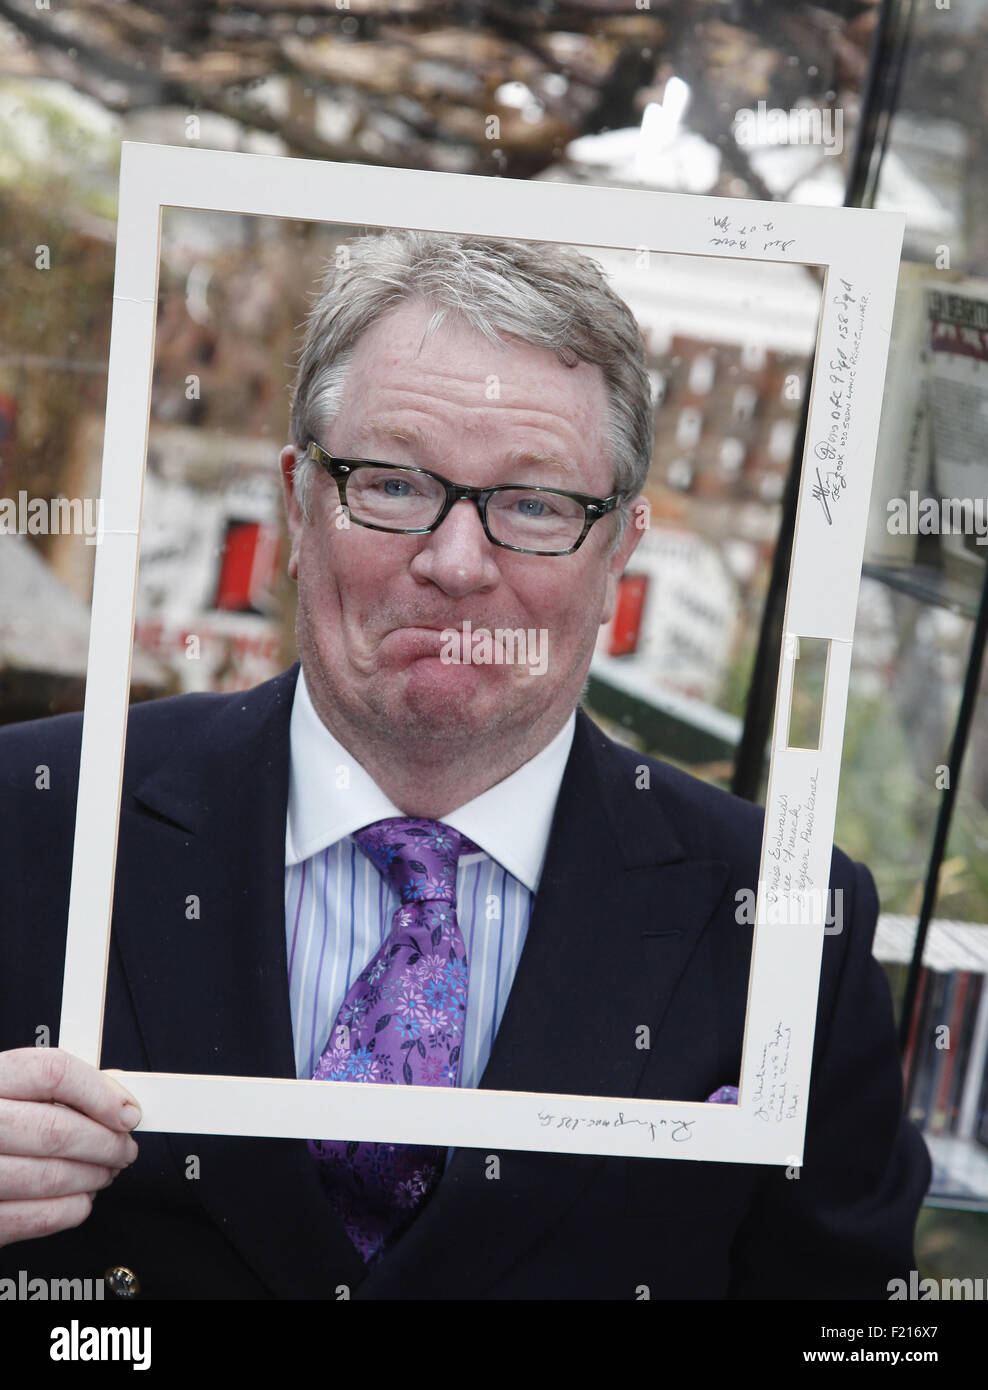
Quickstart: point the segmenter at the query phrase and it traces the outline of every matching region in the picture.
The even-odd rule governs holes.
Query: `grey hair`
[[[653,432],[652,400],[640,328],[626,303],[611,289],[599,264],[581,253],[551,244],[400,229],[355,237],[329,267],[307,319],[292,403],[291,430],[296,451],[295,490],[303,515],[308,517],[312,476],[318,465],[304,457],[308,442],[327,431],[341,408],[347,372],[357,340],[378,320],[406,299],[423,298],[435,308],[426,330],[427,339],[451,313],[497,345],[504,333],[554,352],[562,365],[575,366],[579,360],[603,368],[609,400],[606,434],[615,491],[622,494],[620,532],[628,520],[628,504],[643,487],[651,463]]]

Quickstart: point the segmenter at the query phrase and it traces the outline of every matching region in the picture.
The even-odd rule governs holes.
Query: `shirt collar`
[[[286,840],[286,867],[298,864],[361,828],[378,820],[402,815],[365,770],[322,723],[313,705],[300,668],[290,720],[290,776]],[[470,838],[532,892],[537,891],[559,789],[572,744],[575,726],[575,711],[551,742],[517,771],[443,818],[444,822]]]

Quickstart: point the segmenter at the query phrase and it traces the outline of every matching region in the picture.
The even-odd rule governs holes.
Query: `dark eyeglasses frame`
[[[427,476],[441,484],[446,494],[445,502],[436,520],[430,526],[411,528],[388,527],[362,521],[351,515],[353,522],[369,529],[398,534],[430,534],[438,528],[458,501],[475,502],[486,537],[493,545],[519,553],[543,556],[560,556],[572,554],[580,548],[593,524],[615,510],[622,499],[622,494],[617,493],[603,499],[580,493],[537,485],[507,484],[484,488],[454,484],[431,470],[408,465],[398,465],[383,461],[332,456],[314,441],[309,441],[305,456],[323,467],[336,482],[341,505],[350,516],[346,495],[347,482],[354,472],[367,467],[384,468]],[[489,498],[498,492],[516,490],[520,487],[529,492],[540,492],[569,498],[584,507],[584,526],[578,538],[572,546],[562,551],[539,551],[511,545],[496,538],[489,529],[486,512]]]

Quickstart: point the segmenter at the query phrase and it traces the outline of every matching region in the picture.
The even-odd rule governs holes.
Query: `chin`
[[[396,723],[417,737],[448,741],[459,737],[476,736],[522,720],[528,726],[545,706],[543,700],[534,700],[539,682],[528,678],[523,681],[503,668],[496,673],[489,669],[466,668],[421,662],[405,683],[396,713]]]

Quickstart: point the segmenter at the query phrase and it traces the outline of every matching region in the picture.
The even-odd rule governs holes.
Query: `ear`
[[[290,578],[297,581],[298,569],[298,556],[304,521],[295,491],[294,472],[296,460],[296,452],[294,446],[286,445],[280,453],[279,460],[289,533],[291,542],[291,549],[288,561],[287,571]]]
[[[618,582],[649,524],[650,507],[646,498],[640,495],[632,503],[623,535],[609,558],[605,597],[600,621],[601,625],[610,622],[615,612]]]

